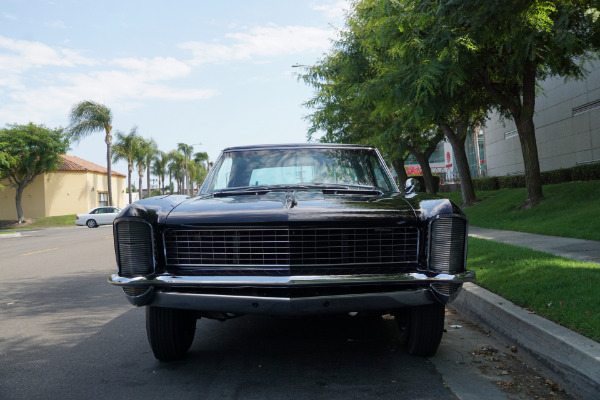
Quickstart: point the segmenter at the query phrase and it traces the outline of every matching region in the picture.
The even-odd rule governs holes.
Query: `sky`
[[[307,142],[308,123],[304,118],[311,111],[302,105],[312,96],[312,89],[296,78],[301,69],[291,65],[313,65],[330,49],[332,40],[343,27],[347,0],[197,0],[193,1],[113,0],[93,1],[61,0],[47,1],[3,0],[0,4],[0,125],[36,123],[52,128],[68,127],[71,107],[82,100],[96,101],[110,108],[113,115],[113,134],[119,131],[127,134],[134,126],[142,137],[155,139],[160,150],[167,152],[176,148],[178,143],[194,144],[194,152],[207,152],[212,162],[224,147],[250,144]],[[69,153],[106,167],[106,148],[103,132],[96,132],[71,145]],[[126,163],[113,163],[113,170],[126,174]]]

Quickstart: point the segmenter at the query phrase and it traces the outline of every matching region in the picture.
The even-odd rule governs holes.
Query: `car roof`
[[[223,149],[223,152],[235,151],[250,150],[275,149],[282,149],[305,148],[350,148],[373,149],[373,146],[352,144],[324,143],[292,143],[290,144],[270,144],[254,145],[238,146],[230,147]]]

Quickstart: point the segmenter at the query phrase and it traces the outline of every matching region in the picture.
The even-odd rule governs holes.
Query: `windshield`
[[[296,148],[292,149],[266,149],[228,152],[223,155],[215,167],[211,179],[203,189],[204,193],[215,192],[235,188],[261,187],[277,185],[284,186],[296,185],[309,186],[342,186],[371,188],[383,191],[390,191],[394,190],[386,171],[382,166],[375,151],[368,149],[331,149],[309,148]]]

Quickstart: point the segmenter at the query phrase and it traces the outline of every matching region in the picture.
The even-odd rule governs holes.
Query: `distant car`
[[[94,228],[100,225],[105,225],[112,224],[115,218],[121,210],[120,208],[116,207],[100,207],[93,209],[87,213],[81,214],[76,215],[75,225],[82,226],[86,225],[90,228]]]

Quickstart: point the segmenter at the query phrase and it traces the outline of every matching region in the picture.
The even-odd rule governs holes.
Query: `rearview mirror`
[[[405,187],[405,194],[413,194],[419,192],[420,188],[420,182],[415,178],[409,178],[406,180]]]

